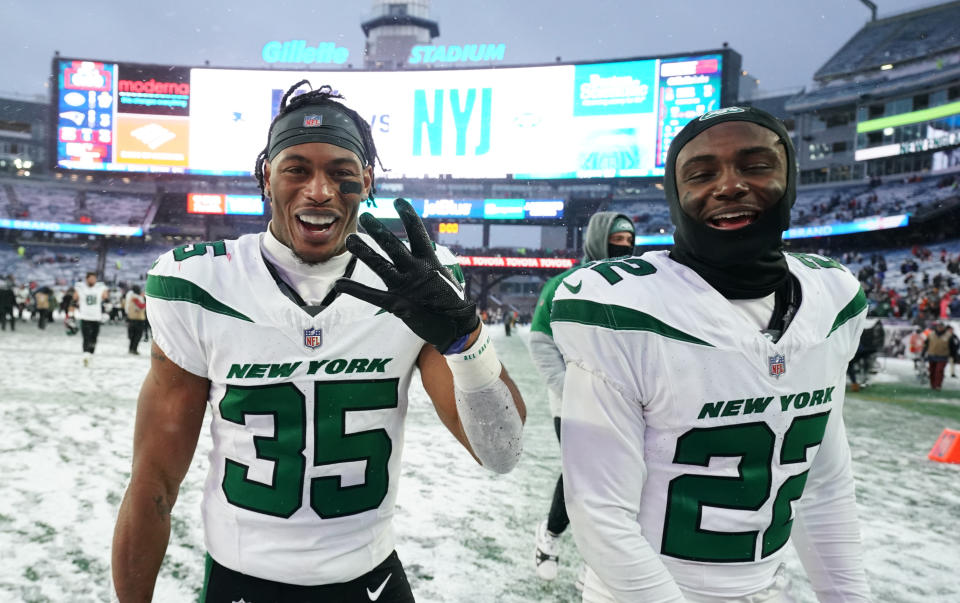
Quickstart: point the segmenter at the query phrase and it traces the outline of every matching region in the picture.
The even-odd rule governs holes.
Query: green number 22
[[[309,492],[310,506],[322,519],[356,514],[377,508],[385,498],[389,487],[388,463],[392,450],[392,441],[383,428],[347,434],[345,425],[347,413],[396,408],[398,404],[398,379],[314,382],[314,442],[313,449],[314,467],[360,461],[366,464],[363,484],[343,486],[339,474],[311,478]],[[273,462],[272,481],[268,484],[248,479],[249,466],[227,458],[222,488],[228,501],[235,506],[270,515],[287,518],[301,508],[306,465],[305,454],[307,429],[305,411],[305,395],[290,382],[264,386],[229,386],[219,405],[221,416],[228,421],[244,426],[247,417],[254,415],[272,416],[274,428],[272,436],[252,436],[257,458]]]
[[[748,511],[758,511],[770,497],[772,484],[771,465],[774,460],[775,436],[764,421],[744,424],[690,430],[678,439],[674,463],[707,466],[714,457],[740,457],[737,477],[682,475],[670,481],[661,553],[676,558],[717,563],[754,561],[758,531],[736,532],[719,532],[700,528],[703,506]],[[808,470],[787,479],[779,489],[774,500],[771,520],[762,537],[761,557],[765,558],[787,544],[792,526],[791,503],[800,498],[806,482]],[[825,432],[829,411],[795,418],[785,434],[778,461],[781,466],[806,462],[808,449],[821,443]]]

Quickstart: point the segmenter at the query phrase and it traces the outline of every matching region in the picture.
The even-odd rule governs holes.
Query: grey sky
[[[760,80],[761,90],[769,92],[809,84],[813,73],[870,18],[868,9],[857,0],[666,0],[655,2],[620,0],[482,0],[432,0],[432,17],[439,22],[441,35],[435,44],[506,43],[505,64],[551,62],[557,56],[570,61],[665,54],[718,48],[725,40],[743,56],[743,67]],[[0,29],[3,33],[5,54],[0,81],[0,95],[46,96],[45,86],[54,50],[71,57],[195,66],[208,60],[213,67],[266,67],[260,53],[265,41],[303,39],[314,44],[330,40],[350,50],[350,62],[361,65],[364,40],[359,24],[370,16],[371,0],[278,2],[236,0],[226,3],[179,0],[148,2],[38,0],[31,2],[0,0]],[[882,17],[938,3],[927,0],[877,0]]]

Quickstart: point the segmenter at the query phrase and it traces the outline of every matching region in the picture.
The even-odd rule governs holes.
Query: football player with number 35
[[[796,195],[797,163],[788,132],[775,117],[754,108],[727,107],[692,120],[674,139],[667,154],[664,185],[676,233],[674,248],[637,257],[596,262],[566,276],[554,299],[551,322],[554,338],[567,363],[563,392],[561,443],[566,505],[577,544],[589,567],[583,601],[784,603],[794,600],[783,566],[784,545],[792,541],[820,601],[864,602],[871,600],[863,563],[850,454],[843,421],[845,368],[857,349],[868,304],[857,280],[845,267],[820,255],[784,253],[782,239]]]
[[[498,474],[510,471],[519,459],[525,409],[520,394],[500,363],[473,303],[465,297],[456,258],[445,248],[435,247],[409,202],[394,202],[409,239],[409,248],[368,213],[359,218],[367,234],[357,234],[360,203],[373,198],[376,151],[368,124],[327,86],[294,96],[305,80],[287,90],[255,169],[264,196],[271,202],[272,218],[267,231],[233,240],[184,246],[163,254],[149,273],[146,288],[148,315],[154,334],[151,367],[140,392],[134,438],[133,471],[115,528],[112,569],[117,593],[122,603],[150,600],[169,538],[171,511],[196,447],[205,410],[209,404],[213,445],[202,505],[207,556],[202,602],[360,601],[413,602],[411,590],[396,551],[392,520],[400,470],[409,387],[415,368],[442,422],[479,463]]]

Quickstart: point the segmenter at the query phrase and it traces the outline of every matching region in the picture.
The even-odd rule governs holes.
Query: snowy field
[[[34,323],[20,323],[16,332],[0,331],[0,477],[0,602],[110,602],[109,552],[114,520],[129,474],[135,399],[149,361],[145,344],[140,357],[127,355],[125,327],[104,326],[93,368],[82,368],[79,336],[67,337],[58,322],[40,332]],[[515,471],[504,477],[482,471],[441,425],[421,388],[412,390],[397,515],[398,549],[419,602],[576,602],[579,596],[573,585],[580,564],[570,536],[564,536],[560,577],[553,583],[538,582],[532,565],[533,529],[546,515],[559,464],[559,455],[543,387],[532,365],[525,346],[526,330],[509,339],[496,327],[497,350],[522,391],[528,407],[524,457]],[[846,419],[853,452],[869,576],[876,602],[960,602],[960,466],[931,462],[925,457],[944,426],[960,430],[960,379],[947,379],[946,389],[935,397],[917,383],[907,362],[888,360],[870,388],[847,398]],[[197,600],[204,571],[199,503],[209,444],[205,431],[174,512],[171,541],[154,600],[167,603]],[[792,550],[787,560],[799,602],[815,601]]]

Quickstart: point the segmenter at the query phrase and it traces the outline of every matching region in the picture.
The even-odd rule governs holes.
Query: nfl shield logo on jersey
[[[784,356],[779,354],[769,357],[769,374],[778,378],[785,373],[785,360]]]
[[[304,330],[304,345],[310,349],[316,349],[322,345],[322,334],[321,329],[314,329],[310,328]]]

